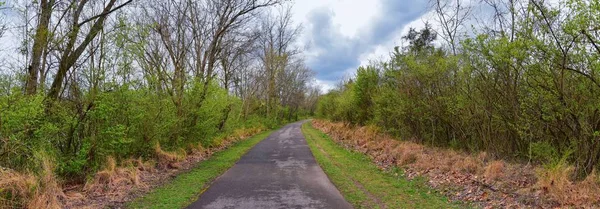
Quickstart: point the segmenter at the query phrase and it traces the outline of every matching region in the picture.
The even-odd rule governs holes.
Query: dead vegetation
[[[127,201],[131,200],[174,177],[180,172],[188,170],[192,168],[198,163],[208,158],[215,152],[225,149],[236,142],[264,131],[264,127],[248,128],[235,130],[231,135],[214,140],[220,142],[211,147],[205,147],[200,144],[191,144],[187,146],[187,150],[166,151],[157,143],[154,147],[154,159],[145,161],[140,158],[125,160],[118,165],[114,158],[109,158],[105,168],[97,173],[92,181],[81,187],[82,186],[72,188],[68,193],[71,194],[65,203],[65,208],[92,208],[117,207]]]
[[[326,133],[338,143],[345,147],[369,155],[383,170],[395,166],[403,168],[405,177],[412,178],[419,176],[426,177],[430,185],[454,200],[469,201],[484,207],[507,208],[539,207],[546,208],[566,207],[585,208],[593,208],[600,207],[600,180],[596,173],[588,176],[584,181],[574,182],[570,180],[573,169],[563,164],[551,167],[544,167],[505,162],[500,160],[495,160],[484,152],[473,155],[447,149],[428,147],[410,142],[397,140],[389,136],[379,133],[375,127],[350,127],[342,123],[336,123],[320,120],[313,120],[313,126]]]
[[[121,204],[149,191],[153,188],[176,176],[180,172],[188,170],[192,168],[198,163],[208,158],[214,153],[227,148],[236,142],[242,140],[259,133],[265,130],[264,126],[255,128],[246,128],[235,130],[231,135],[217,139],[218,143],[211,147],[204,147],[200,143],[188,145],[186,150],[166,151],[157,143],[154,147],[154,159],[143,161],[141,158],[125,160],[118,165],[114,158],[109,158],[106,167],[95,175],[94,179],[83,187],[74,187],[69,193],[80,194],[66,200],[65,203],[65,208],[80,208],[84,207],[91,208],[116,207],[120,206]]]
[[[127,189],[133,187],[142,187],[146,185],[140,180],[138,172],[145,169],[140,169],[139,166],[143,166],[145,164],[137,164],[138,166],[131,166],[118,167],[114,158],[110,157],[107,159],[107,163],[104,169],[96,173],[93,179],[84,186],[84,191],[90,194],[114,196],[121,196],[125,192],[127,192]]]
[[[505,170],[503,161],[502,161],[497,160],[490,163],[485,167],[485,171],[484,176],[487,180],[494,181],[495,181],[504,177],[504,170]]]
[[[536,185],[536,189],[540,189],[551,197],[559,202],[563,205],[580,207],[581,206],[586,206],[590,207],[590,203],[593,203],[595,207],[600,207],[600,185],[600,181],[596,171],[586,177],[583,181],[574,182],[570,180],[574,168],[564,163],[559,163],[559,164],[546,168],[538,168],[537,171],[538,181]]]
[[[266,129],[263,127],[255,127],[253,128],[248,128],[238,129],[233,132],[234,133],[225,137],[218,138],[216,139],[212,148],[215,149],[221,149],[227,147],[241,139],[244,139],[259,133]]]
[[[119,163],[114,157],[108,157],[104,168],[96,173],[90,180],[83,185],[64,185],[64,191],[54,174],[54,164],[45,157],[42,163],[42,171],[37,175],[29,173],[22,173],[0,167],[0,208],[30,208],[34,209],[43,208],[95,208],[116,207],[146,192],[172,178],[180,172],[193,168],[199,162],[210,157],[213,153],[225,149],[236,142],[262,132],[265,127],[247,128],[237,130],[229,136],[218,139],[220,143],[210,148],[206,148],[199,144],[190,145],[187,150],[169,151],[163,150],[158,142],[154,147],[154,159],[144,161],[142,158],[123,160]]]
[[[47,159],[43,159],[41,163],[41,170],[37,176],[29,173],[20,173],[12,170],[6,169],[0,167],[0,195],[0,208],[29,208],[33,209],[42,208],[48,208],[50,209],[61,208],[61,201],[65,196],[53,172],[54,168],[54,163]]]
[[[186,154],[185,150],[181,150],[173,152],[169,152],[165,151],[161,148],[160,143],[157,143],[154,149],[157,161],[157,166],[162,169],[169,168],[173,168],[177,169],[182,167],[178,163],[186,158]]]

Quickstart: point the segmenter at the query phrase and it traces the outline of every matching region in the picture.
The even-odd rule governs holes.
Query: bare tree
[[[292,115],[293,113],[297,120],[298,111],[301,106],[306,99],[306,93],[308,90],[308,84],[314,76],[313,71],[308,68],[304,65],[304,60],[299,59],[294,62],[289,64],[285,71],[280,74],[278,80],[278,90],[279,96],[281,100],[281,105],[289,107],[292,111],[288,111],[288,120],[294,119]]]
[[[283,7],[279,9],[277,16],[270,15],[265,18],[261,26],[261,35],[259,39],[259,44],[260,48],[259,57],[261,58],[265,73],[264,81],[266,93],[267,107],[267,115],[271,114],[272,110],[279,100],[277,88],[278,83],[277,78],[285,71],[288,66],[295,58],[299,51],[293,44],[301,30],[301,26],[294,26],[291,17],[291,7]]]
[[[255,49],[255,43],[258,37],[256,33],[252,33],[239,34],[233,35],[229,38],[223,41],[223,50],[219,58],[221,70],[221,85],[229,92],[231,85],[233,85],[235,77],[243,68],[247,68],[252,60],[251,54]]]
[[[206,7],[209,19],[207,24],[208,28],[207,33],[209,37],[193,37],[196,38],[208,38],[200,41],[196,40],[194,41],[202,45],[203,53],[200,57],[194,57],[200,61],[195,70],[197,79],[204,82],[204,88],[201,97],[201,101],[205,98],[208,87],[213,78],[216,76],[215,69],[219,57],[222,52],[223,47],[222,45],[227,34],[232,32],[251,21],[255,16],[254,12],[259,9],[279,4],[280,0],[265,0],[261,1],[251,0],[234,0],[230,1],[212,0],[208,0]]]
[[[161,49],[167,59],[163,59],[166,63],[160,64],[172,69],[172,75],[166,72],[165,69],[156,68],[157,74],[161,79],[160,80],[164,82],[169,81],[162,84],[167,86],[167,91],[171,96],[177,110],[177,114],[181,117],[183,113],[183,97],[186,80],[187,71],[186,66],[186,60],[189,55],[189,44],[191,43],[189,25],[189,20],[188,16],[191,5],[183,1],[165,1],[152,6],[153,11],[146,16],[153,22],[152,30],[157,36],[157,40],[160,46],[153,49]]]
[[[144,74],[148,83],[153,83],[154,88],[164,89],[171,97],[180,118],[184,118],[184,94],[187,84],[190,84],[190,91],[197,95],[188,105],[196,109],[200,108],[209,92],[209,87],[214,84],[217,78],[221,78],[222,85],[228,92],[236,77],[237,71],[248,66],[251,59],[248,55],[252,52],[256,35],[249,29],[262,9],[281,3],[279,0],[233,0],[229,1],[211,0],[203,1],[181,0],[170,0],[143,7],[143,18],[138,20],[140,27],[150,26],[149,33],[139,33],[137,42],[148,43],[139,51],[143,51],[138,59],[144,70]],[[191,114],[186,121],[181,121],[181,126],[194,126],[198,119],[198,114]],[[228,117],[230,111],[224,111],[220,130]]]
[[[26,93],[31,95],[36,93],[39,86],[37,82],[44,82],[47,71],[44,68],[47,57],[52,51],[57,54],[58,64],[58,69],[54,76],[53,82],[47,97],[51,99],[58,98],[63,86],[65,78],[70,70],[84,53],[87,47],[95,38],[102,29],[108,16],[112,13],[124,7],[134,0],[128,0],[118,5],[116,0],[111,0],[105,3],[93,3],[88,0],[54,1],[56,0],[41,0],[39,3],[39,8],[37,25],[33,37],[33,43],[31,51],[31,57],[27,72]],[[52,39],[59,43],[67,43],[64,45],[50,45]],[[102,4],[100,12],[95,12],[98,4]],[[89,26],[89,30],[84,33],[81,28]]]
[[[4,17],[0,17],[0,38],[2,38],[7,29],[6,23]],[[6,3],[4,1],[0,1],[0,11],[7,9],[5,6]]]
[[[134,0],[129,0],[119,5],[116,4],[118,0],[110,0],[104,7],[100,13],[83,20],[80,18],[85,7],[89,0],[85,0],[77,1],[75,0],[71,2],[75,9],[72,12],[71,26],[66,37],[66,45],[61,54],[58,69],[48,93],[48,98],[53,99],[57,99],[62,88],[63,82],[68,72],[75,64],[86,48],[90,43],[103,28],[108,15],[132,2]],[[87,33],[81,34],[84,38],[80,40],[81,27],[93,21],[93,23]],[[65,10],[65,14],[70,10]],[[79,40],[81,43],[77,44]]]
[[[441,33],[437,33],[442,35],[441,36],[449,45],[453,54],[456,55],[457,53],[457,47],[459,40],[459,34],[464,25],[468,20],[472,12],[472,7],[469,3],[462,0],[431,0],[430,4],[435,12],[437,21],[441,28]]]
[[[516,35],[519,18],[519,16],[526,17],[530,13],[527,8],[529,3],[525,3],[524,1],[516,0],[482,0],[483,3],[492,10],[492,23],[484,23],[481,27],[485,29],[491,34],[503,36],[508,36],[510,41],[514,41]]]

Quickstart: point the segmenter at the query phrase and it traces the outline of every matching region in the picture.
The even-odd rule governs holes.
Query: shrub
[[[554,147],[550,144],[546,142],[535,142],[530,144],[530,151],[532,160],[543,163],[547,163],[552,164],[557,163],[560,158],[557,151],[555,147]]]

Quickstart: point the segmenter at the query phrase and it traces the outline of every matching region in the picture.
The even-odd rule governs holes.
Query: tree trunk
[[[47,97],[51,99],[56,100],[60,93],[66,75],[70,68],[74,66],[76,62],[89,44],[96,36],[100,32],[104,25],[105,21],[109,13],[115,10],[112,10],[116,0],[111,0],[106,6],[101,14],[93,25],[83,41],[73,52],[71,48],[67,48],[64,53],[60,61],[59,68],[57,73],[54,79],[48,94]],[[76,38],[77,40],[77,35],[80,26],[79,23],[75,22],[72,29],[70,37],[73,44]],[[131,2],[130,0],[122,5],[116,8],[119,8]]]
[[[48,29],[52,11],[54,0],[40,0],[40,16],[34,40],[32,51],[32,57],[30,65],[28,67],[28,75],[26,85],[26,95],[32,95],[36,94],[38,85],[38,80],[39,76],[42,66],[42,56],[48,43],[48,37],[49,33]]]

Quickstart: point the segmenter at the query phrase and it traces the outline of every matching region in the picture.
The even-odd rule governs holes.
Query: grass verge
[[[308,122],[302,125],[302,131],[314,156],[324,171],[344,196],[355,208],[463,208],[466,206],[449,202],[449,200],[427,186],[424,179],[408,180],[401,176],[402,170],[397,168],[386,171],[380,170],[367,156],[360,153],[347,150],[337,144],[325,134],[318,130],[312,127],[311,123]]]
[[[212,157],[200,163],[189,172],[180,174],[170,182],[155,189],[151,192],[143,196],[138,198],[127,205],[127,208],[182,208],[187,206],[197,199],[198,196],[207,189],[212,181],[231,167],[249,150],[255,145],[272,133],[272,131],[266,131],[250,138],[239,142],[224,150],[214,154]]]

